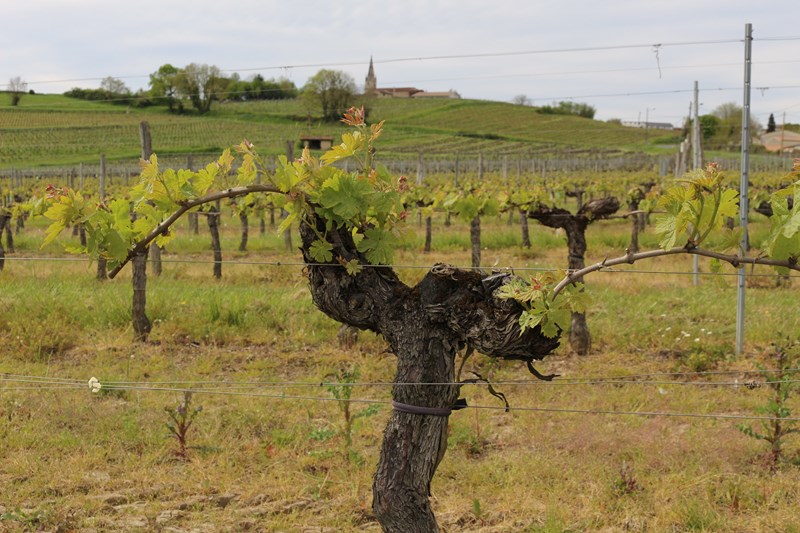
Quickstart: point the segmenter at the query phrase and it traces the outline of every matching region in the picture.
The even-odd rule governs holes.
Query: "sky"
[[[348,72],[361,87],[372,56],[379,87],[411,86],[430,91],[456,90],[462,97],[507,102],[522,94],[536,106],[567,100],[589,104],[597,110],[596,118],[681,124],[689,112],[694,80],[700,85],[700,115],[726,102],[743,103],[745,24],[753,25],[751,115],[765,126],[771,112],[777,122],[800,123],[800,4],[795,0],[579,0],[364,0],[360,2],[244,0],[226,3],[215,0],[2,0],[3,29],[0,33],[0,87],[18,75],[37,93],[61,93],[73,87],[97,88],[105,76],[120,78],[132,89],[148,88],[148,75],[167,62],[178,67],[201,62],[247,78],[259,74],[267,78],[288,77],[300,88],[318,69],[331,68]]]

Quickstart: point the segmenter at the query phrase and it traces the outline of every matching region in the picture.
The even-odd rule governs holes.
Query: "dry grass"
[[[6,382],[0,388],[0,531],[378,531],[371,513],[371,479],[389,406],[360,421],[353,434],[355,458],[345,454],[341,413],[332,401],[196,393],[192,402],[203,407],[189,435],[189,460],[176,460],[164,408],[178,406],[183,395],[167,391],[11,390]],[[772,474],[762,461],[763,445],[739,432],[731,420],[468,409],[452,415],[448,451],[431,488],[435,509],[445,531],[799,531],[800,469],[788,463]],[[309,386],[260,387],[247,393],[332,398],[319,384],[340,369],[358,364],[363,382],[391,382],[394,364],[381,339],[363,333],[353,350],[340,350],[335,340],[337,325],[312,307],[300,268],[257,265],[225,266],[223,281],[212,281],[210,264],[168,263],[161,279],[150,278],[149,313],[156,323],[151,344],[131,345],[127,317],[130,287],[126,279],[97,284],[87,264],[8,261],[0,279],[0,373],[109,381],[302,381]],[[704,278],[697,289],[686,275],[598,273],[589,281],[596,302],[588,317],[595,341],[592,355],[576,358],[564,345],[539,368],[564,376],[554,384],[498,385],[515,407],[659,412],[751,414],[767,400],[767,390],[700,385],[713,378],[691,377],[692,384],[569,385],[568,378],[711,369],[743,371],[752,369],[778,334],[796,332],[796,288],[760,287],[749,291],[746,355],[732,356],[735,290],[729,278]],[[513,231],[502,222],[488,225],[485,264],[537,267],[564,264],[564,248],[493,248],[492,239]],[[467,263],[465,227],[437,228],[437,238],[450,251],[424,255],[412,247],[401,252],[398,264]],[[238,260],[295,262],[296,257],[280,251],[280,239],[252,237],[256,252],[225,254]],[[523,366],[476,359],[467,365],[499,382],[529,378]],[[589,251],[597,261],[614,250],[602,242],[627,233],[627,225],[613,224],[592,233]],[[463,388],[470,405],[500,407],[482,386]],[[352,397],[389,401],[388,386],[356,387]],[[686,258],[636,265],[637,270],[687,270]],[[425,270],[401,268],[404,279],[414,283]],[[227,227],[227,249],[235,249],[235,225]],[[797,439],[788,441],[789,457],[797,459]],[[20,255],[39,255],[21,240]],[[744,372],[718,379],[746,379]]]

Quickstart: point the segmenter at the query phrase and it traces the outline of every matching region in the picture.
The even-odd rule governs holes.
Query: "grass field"
[[[111,160],[136,159],[140,153],[138,123],[144,120],[150,122],[154,150],[160,154],[214,153],[247,139],[256,144],[264,155],[284,154],[286,140],[297,140],[300,135],[341,135],[343,125],[319,122],[297,101],[231,102],[216,103],[208,115],[171,115],[162,108],[139,109],[72,99],[57,95],[26,95],[17,107],[11,107],[9,95],[0,94],[0,165],[20,168],[70,165],[95,162],[102,152]],[[478,154],[523,154],[560,151],[577,147],[584,150],[605,151],[654,149],[645,145],[644,130],[570,116],[540,115],[533,108],[502,103],[464,100],[411,100],[377,99],[371,105],[370,120],[386,120],[390,127],[382,140],[382,151],[386,156],[423,152],[431,155]],[[654,133],[653,144],[659,142]]]
[[[282,236],[251,231],[250,252],[238,252],[238,223],[225,218],[223,279],[213,281],[209,236],[190,234],[183,223],[165,256],[164,274],[148,281],[148,313],[155,326],[149,344],[131,344],[129,270],[112,282],[96,282],[89,261],[58,261],[69,236],[41,251],[43,221],[32,221],[15,240],[17,249],[0,273],[0,373],[77,380],[76,389],[1,381],[0,389],[0,531],[378,531],[371,509],[371,480],[390,397],[394,363],[381,338],[362,332],[354,348],[339,347],[336,323],[313,308],[297,253],[284,252]],[[431,487],[434,508],[445,531],[528,532],[593,531],[800,531],[796,502],[800,496],[799,439],[785,441],[788,462],[771,472],[764,460],[765,445],[735,429],[740,420],[513,410],[507,414],[483,386],[464,386],[462,393],[471,405],[494,408],[461,410],[451,415],[448,451]],[[778,288],[768,270],[756,270],[749,281],[745,354],[734,356],[735,277],[704,275],[696,288],[690,278],[691,259],[674,257],[633,266],[628,273],[596,273],[588,281],[594,303],[587,317],[594,341],[592,354],[578,358],[563,345],[538,368],[562,376],[551,384],[533,380],[523,365],[476,358],[465,367],[490,377],[516,408],[752,415],[771,398],[768,388],[732,385],[752,380],[756,363],[770,364],[770,342],[797,333],[796,286]],[[532,223],[532,249],[521,249],[519,231],[502,218],[484,220],[484,266],[513,266],[520,276],[529,268],[553,268],[566,264],[564,236]],[[395,262],[405,282],[414,284],[434,262],[469,264],[469,227],[458,222],[447,228],[436,220],[432,254],[421,254],[422,234],[416,224]],[[352,428],[352,449],[346,451],[343,414],[325,383],[356,365],[361,373],[351,398],[379,401]],[[203,388],[191,398],[201,408],[188,435],[188,459],[180,460],[165,424],[184,397],[180,391],[146,389]],[[589,262],[620,254],[629,232],[626,221],[608,221],[589,228]],[[130,390],[103,389],[93,395],[86,384],[91,376],[103,382],[133,382]],[[653,374],[625,383],[586,383],[585,378]],[[766,225],[758,220],[751,229],[754,244],[764,237]],[[676,373],[730,370],[726,375]],[[654,247],[654,237],[645,234],[642,246]],[[796,417],[800,407],[794,396],[789,405]],[[354,413],[371,405],[352,403]]]

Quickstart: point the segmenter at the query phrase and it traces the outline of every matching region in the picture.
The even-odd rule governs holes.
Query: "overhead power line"
[[[583,95],[559,96],[537,97],[532,97],[531,100],[567,100],[581,98],[625,97],[626,96],[642,96],[670,94],[689,93],[693,92],[693,89],[677,89],[673,90],[614,93],[589,94]],[[756,91],[761,91],[783,89],[799,89],[800,85],[785,85],[781,86],[772,86],[752,87]],[[719,91],[741,91],[743,87],[718,87],[716,88],[703,88],[704,93]]]
[[[694,46],[741,43],[744,39],[725,39],[721,40],[707,40],[672,42],[627,44],[564,48],[542,49],[462,54],[449,54],[424,56],[399,57],[380,60],[374,60],[374,64],[387,64],[409,62],[434,61],[458,59],[472,59],[537,55],[594,52],[631,49],[658,49],[668,47]],[[349,60],[343,61],[271,65],[256,67],[230,68],[219,69],[223,72],[245,72],[279,70],[288,70],[306,68],[322,68],[366,65],[365,60]],[[37,84],[67,83],[81,81],[100,81],[108,76],[100,77],[72,78],[57,80],[49,80],[27,81],[28,85]],[[787,41],[800,40],[800,37],[768,37],[753,40],[757,41]],[[130,79],[147,78],[150,74],[112,76],[119,79]]]

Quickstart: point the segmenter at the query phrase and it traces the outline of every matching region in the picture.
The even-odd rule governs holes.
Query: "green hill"
[[[9,95],[0,94],[0,165],[22,167],[71,165],[81,162],[96,162],[102,152],[111,160],[136,159],[139,154],[138,124],[145,119],[150,124],[154,150],[161,155],[216,153],[247,138],[265,154],[284,154],[287,140],[297,141],[300,135],[339,135],[344,125],[323,122],[309,114],[299,101],[225,102],[216,104],[208,115],[174,115],[159,107],[142,109],[73,99],[58,95],[26,95],[18,107],[11,107]],[[638,151],[644,148],[644,130],[572,116],[539,114],[534,108],[496,102],[468,100],[433,100],[376,99],[369,104],[369,121],[386,120],[385,134],[381,144],[381,155],[386,158],[415,156],[422,151],[429,157],[451,157],[455,154],[549,154],[556,153]],[[652,141],[659,142],[650,132]]]

